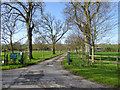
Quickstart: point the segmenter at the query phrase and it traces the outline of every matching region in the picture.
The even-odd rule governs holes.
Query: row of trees
[[[34,33],[35,31],[35,34],[39,34],[40,35],[39,38],[43,38],[45,42],[48,42],[46,43],[50,45],[51,43],[52,45],[52,51],[54,55],[55,53],[55,46],[58,41],[64,36],[64,33],[65,35],[67,31],[71,29],[70,28],[69,22],[63,22],[59,20],[56,20],[54,16],[53,18],[50,14],[46,14],[42,16],[40,20],[39,19],[37,23],[36,21],[36,25]]]
[[[99,39],[104,36],[105,33],[110,30],[114,27],[116,23],[114,23],[114,16],[112,12],[115,9],[113,8],[114,4],[113,3],[101,2],[78,2],[77,0],[73,0],[73,1],[67,3],[65,8],[64,11],[65,21],[56,20],[55,17],[54,17],[49,14],[44,12],[44,10],[45,4],[42,2],[32,2],[31,0],[27,0],[30,2],[20,2],[16,0],[16,2],[6,3],[2,3],[2,19],[4,24],[2,27],[3,32],[5,32],[2,38],[2,39],[7,40],[8,40],[5,36],[9,31],[9,36],[11,47],[13,46],[12,43],[12,38],[11,38],[17,31],[16,27],[19,27],[19,23],[21,26],[22,24],[25,26],[27,33],[27,37],[28,59],[32,59],[32,34],[38,35],[38,40],[43,38],[42,43],[47,44],[52,44],[52,50],[54,55],[55,53],[55,46],[58,41],[63,37],[68,30],[72,30],[75,31],[74,34],[69,35],[67,40],[65,41],[68,43],[72,43],[77,51],[78,48],[84,50],[85,50],[87,57],[90,53],[90,48],[92,48],[92,59],[94,63],[94,53],[95,41]],[[9,29],[8,26],[8,24],[9,25]]]
[[[13,45],[12,49],[10,44],[2,44],[2,50],[6,50],[11,51],[14,53],[14,50],[21,50],[25,49],[23,44],[22,46],[21,43],[18,42],[12,43]]]
[[[14,33],[15,35],[17,31],[16,27],[20,28],[19,24],[24,25],[25,25],[24,30],[26,27],[27,35],[27,41],[28,55],[28,59],[32,59],[32,35],[34,29],[34,34],[39,34],[39,38],[43,37],[42,38],[46,41],[44,43],[52,44],[53,50],[53,54],[55,54],[55,45],[63,36],[66,32],[70,29],[68,24],[70,23],[66,22],[63,22],[59,20],[57,20],[49,14],[45,13],[44,12],[44,3],[42,2],[33,2],[30,0],[27,1],[29,2],[20,2],[16,0],[16,2],[2,3],[2,25],[4,22],[4,25],[2,27],[3,36],[2,38],[5,42],[9,39],[8,38],[10,39],[9,42],[11,46],[13,53],[13,44],[12,39]],[[9,24],[9,27],[5,27],[8,26]],[[8,36],[5,36],[6,35]]]
[[[41,51],[43,50],[50,51],[52,50],[52,45],[40,43],[41,42],[37,42],[33,44],[32,43],[33,49],[33,50],[38,51],[42,50]],[[23,50],[21,51],[26,51],[27,49],[27,45],[26,44],[22,44],[18,42],[14,43],[13,44],[13,51],[20,51]],[[56,47],[56,51],[63,52],[61,51],[66,51],[69,49],[65,47],[67,47],[66,44],[57,43],[55,46]],[[5,51],[3,50],[12,51],[12,48],[9,47],[12,45],[8,44],[2,44],[2,50]],[[14,53],[15,52],[13,52],[13,53]]]
[[[76,50],[77,54],[79,51],[77,51],[81,49],[81,51],[84,51],[85,50],[84,37],[80,30],[78,29],[74,29],[74,31],[71,31],[73,32],[69,34],[66,39],[65,42],[66,43],[69,50]]]
[[[64,12],[66,17],[66,20],[69,20],[72,25],[78,28],[77,31],[81,32],[82,33],[81,37],[77,38],[79,37],[77,36],[81,34],[74,35],[76,34],[73,34],[69,36],[68,37],[68,42],[69,40],[72,44],[72,45],[77,43],[77,45],[80,46],[84,46],[85,44],[85,49],[86,55],[87,57],[90,53],[91,55],[91,48],[92,50],[92,60],[94,63],[94,56],[95,42],[100,39],[103,38],[106,33],[111,30],[115,28],[113,27],[117,24],[116,21],[114,13],[112,13],[115,8],[115,3],[105,2],[79,2],[76,0],[72,0],[74,1],[70,0],[72,1],[67,4],[66,3],[66,7]],[[72,42],[71,40],[70,38],[72,38]],[[81,47],[82,50],[83,47]],[[77,2],[72,2],[75,1]],[[80,44],[82,43],[83,45]],[[80,42],[78,43],[76,42]],[[82,41],[79,41],[80,40]]]
[[[5,23],[6,22],[8,25],[9,21],[12,22],[13,26],[9,26],[13,28],[19,23],[22,23],[26,25],[27,31],[27,35],[28,41],[27,39],[28,43],[28,59],[32,59],[33,58],[32,55],[32,32],[34,28],[35,24],[34,26],[35,18],[34,20],[35,15],[42,15],[43,11],[43,3],[39,2],[23,2],[15,1],[17,2],[2,3],[2,17]],[[9,31],[13,32],[13,29],[12,29]],[[6,31],[6,29],[3,29],[3,31]],[[35,12],[37,11],[38,13]]]

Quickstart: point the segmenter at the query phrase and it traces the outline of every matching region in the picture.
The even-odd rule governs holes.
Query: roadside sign
[[[20,56],[20,53],[18,53],[18,56]]]
[[[10,59],[17,59],[17,53],[11,53],[10,55]]]

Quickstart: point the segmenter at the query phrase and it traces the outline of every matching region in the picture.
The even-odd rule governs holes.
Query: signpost
[[[21,58],[21,59],[20,61],[22,65],[23,63],[23,52],[21,50],[20,54]]]

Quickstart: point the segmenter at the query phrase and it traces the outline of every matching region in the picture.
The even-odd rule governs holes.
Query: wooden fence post
[[[81,59],[82,57],[82,50],[81,53],[80,52],[81,55]]]
[[[100,66],[102,66],[101,61],[101,55],[100,58]]]
[[[70,64],[70,52],[68,52],[67,55],[67,60],[69,66]]]
[[[118,63],[119,65],[118,61],[118,57],[116,58],[117,66],[117,71],[118,69]]]
[[[8,53],[6,56],[5,65],[8,65]]]

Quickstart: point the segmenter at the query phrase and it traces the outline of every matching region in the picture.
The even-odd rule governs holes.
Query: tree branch
[[[100,4],[96,6],[98,6],[96,12],[92,15],[90,19],[92,20],[94,17],[98,12],[101,5],[101,2],[96,2],[96,5],[98,3]]]
[[[15,7],[14,7],[7,3],[1,3],[8,6],[12,8],[10,9],[14,9],[18,11],[22,17],[26,20],[25,16],[23,14],[20,10]]]

